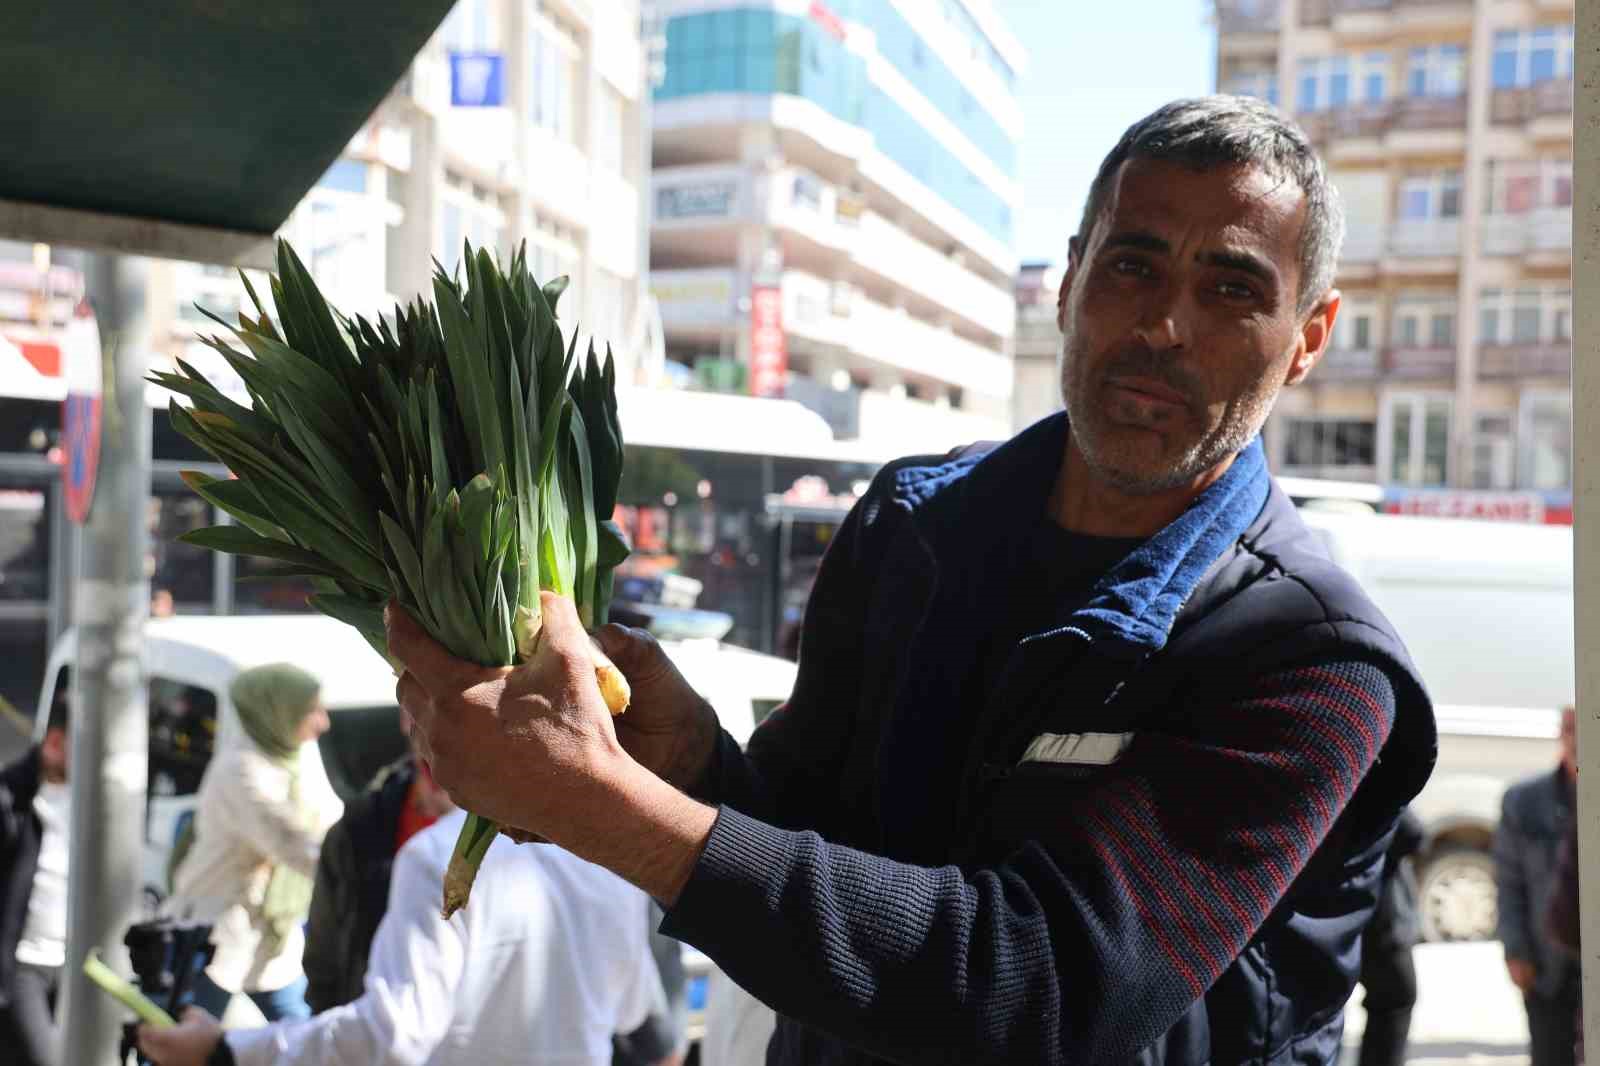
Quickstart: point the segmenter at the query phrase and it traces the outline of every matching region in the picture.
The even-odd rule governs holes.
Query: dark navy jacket
[[[1357,979],[1360,933],[1374,906],[1384,857],[1398,814],[1431,773],[1436,745],[1431,707],[1400,640],[1352,580],[1333,565],[1269,476],[1257,441],[1187,511],[1108,573],[1087,602],[1048,630],[1023,640],[972,723],[959,780],[950,782],[953,820],[939,857],[910,850],[885,787],[884,760],[919,722],[936,729],[960,718],[959,687],[946,684],[972,657],[973,625],[941,597],[981,553],[1006,550],[1008,532],[1039,518],[1064,450],[1068,425],[1055,415],[985,455],[898,462],[881,472],[831,544],[809,605],[794,696],[755,733],[745,754],[726,734],[698,795],[723,805],[704,854],[662,929],[706,951],[730,976],[780,1012],[769,1064],[866,1064],[875,1062],[1182,1063],[1334,1063],[1345,1004]],[[1196,701],[1292,666],[1353,660],[1374,666],[1394,689],[1394,721],[1378,756],[1324,837],[1282,860],[1295,866],[1280,898],[1201,985],[1184,957],[1118,956],[1118,946],[1152,935],[1135,904],[1109,907],[1103,866],[1075,840],[1071,818],[1098,819],[1095,768],[1018,761],[1030,739],[1053,734],[1127,736],[1194,712]],[[1194,897],[1196,926],[1257,886],[1240,880]],[[1118,814],[1118,829],[1132,841],[1149,832],[1137,811]],[[1231,790],[1218,783],[1214,802],[1265,802]]]

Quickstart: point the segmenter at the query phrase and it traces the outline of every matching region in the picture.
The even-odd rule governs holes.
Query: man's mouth
[[[1120,376],[1109,379],[1108,384],[1112,387],[1143,401],[1179,407],[1189,407],[1189,401],[1187,396],[1175,389],[1156,380],[1144,377],[1130,376]]]

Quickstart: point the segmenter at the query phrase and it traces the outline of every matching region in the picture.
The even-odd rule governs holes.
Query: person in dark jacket
[[[666,905],[664,931],[699,947],[732,979],[778,1012],[768,1064],[965,1063],[1333,1064],[1339,1056],[1343,1017],[1397,818],[1431,773],[1437,743],[1430,703],[1398,635],[1351,578],[1333,564],[1269,474],[1258,432],[1281,389],[1303,382],[1327,347],[1340,301],[1331,284],[1342,225],[1337,198],[1305,134],[1265,103],[1228,96],[1169,104],[1129,129],[1095,178],[1060,293],[1065,408],[994,449],[895,462],[880,471],[830,543],[806,611],[795,691],[754,733],[745,752],[645,635],[605,626],[595,636],[632,684],[633,706],[613,721],[595,683],[592,645],[568,599],[544,595],[540,647],[524,666],[491,671],[451,657],[394,604],[387,613],[389,648],[405,669],[396,689],[443,786],[471,810],[555,842],[630,879]]]
[[[1556,864],[1558,851],[1575,810],[1576,764],[1575,710],[1569,706],[1562,711],[1560,730],[1560,763],[1554,770],[1519,783],[1506,791],[1494,842],[1498,913],[1497,927],[1510,977],[1523,994],[1530,1028],[1532,1066],[1571,1066],[1576,1036],[1573,1022],[1581,992],[1579,961],[1548,936],[1544,920],[1557,885]]]
[[[60,1034],[56,1011],[66,953],[69,800],[68,781],[67,701],[62,695],[51,708],[44,739],[0,773],[0,1048],[8,1049],[16,1066],[52,1066],[59,1061]]]
[[[1575,960],[1581,959],[1581,951],[1578,819],[1572,818],[1557,856],[1555,876],[1556,886],[1550,899],[1544,926],[1547,936]],[[1581,996],[1574,1013],[1575,1063],[1580,1066],[1585,1062]]]
[[[1416,907],[1416,884],[1410,858],[1421,848],[1425,835],[1421,821],[1409,807],[1400,818],[1386,858],[1377,908],[1363,936],[1360,978],[1366,1022],[1360,1045],[1359,1066],[1399,1066],[1404,1063],[1411,1017],[1418,996],[1413,950],[1421,935]]]

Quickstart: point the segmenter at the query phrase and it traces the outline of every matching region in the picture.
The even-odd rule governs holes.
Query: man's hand
[[[595,639],[628,681],[632,693],[628,711],[614,720],[616,735],[627,752],[641,764],[679,789],[689,790],[704,773],[714,751],[719,728],[714,710],[685,680],[652,635],[644,630],[609,624],[596,631]]]
[[[1508,957],[1506,961],[1507,970],[1513,983],[1525,994],[1532,992],[1537,980],[1537,971],[1534,963],[1528,960]]]
[[[140,1052],[158,1066],[203,1066],[223,1037],[223,1029],[218,1020],[199,1007],[191,1006],[184,1012],[179,1026],[163,1029],[144,1024],[137,1028],[137,1041]]]
[[[427,761],[434,780],[462,807],[501,824],[544,835],[594,796],[584,796],[587,786],[609,784],[631,761],[621,747],[595,678],[593,656],[571,600],[542,592],[542,634],[532,660],[516,668],[485,668],[453,657],[396,605],[386,613],[390,654],[406,668],[397,686],[397,699],[413,724],[413,736]]]
[[[541,592],[542,633],[532,660],[514,668],[486,668],[454,658],[395,604],[385,613],[389,651],[406,668],[397,686],[397,700],[412,723],[413,739],[437,782],[464,808],[513,830],[516,839],[532,839],[531,833],[613,871],[670,906],[686,883],[715,821],[715,811],[691,800],[627,753],[596,681],[592,646],[570,599]],[[647,754],[671,762],[684,754],[666,739],[665,721],[685,713],[684,693],[693,693],[671,667],[651,660],[649,647],[612,640],[623,654],[613,660],[633,684],[631,669],[641,671],[644,700],[635,689],[640,717],[631,738]]]

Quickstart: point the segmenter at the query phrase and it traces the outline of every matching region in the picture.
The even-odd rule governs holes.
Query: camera
[[[195,980],[209,963],[214,951],[211,939],[212,926],[205,924],[158,919],[136,924],[130,927],[124,937],[136,983],[144,994],[175,1018],[179,1017]],[[127,1024],[124,1029],[119,1062],[126,1062],[130,1052],[136,1052],[135,1024]],[[136,1062],[144,1066],[148,1061],[139,1055]]]

